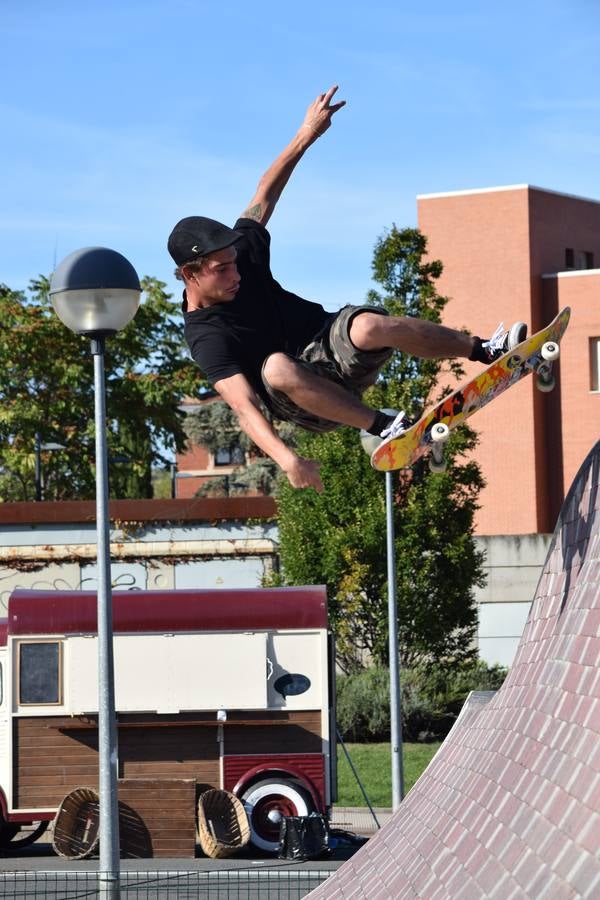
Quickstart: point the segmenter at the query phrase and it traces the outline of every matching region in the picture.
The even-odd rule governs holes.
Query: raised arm
[[[240,373],[216,382],[214,386],[224,400],[236,414],[240,427],[256,445],[272,459],[285,472],[291,485],[297,488],[313,487],[319,492],[323,490],[323,484],[319,475],[319,465],[316,461],[300,457],[284,443],[262,413],[258,398],[245,376]]]
[[[318,96],[309,106],[302,124],[293,139],[267,170],[260,180],[255,194],[248,207],[242,214],[242,218],[250,218],[266,225],[280,196],[294,169],[306,150],[330,127],[333,115],[346,104],[344,100],[332,104],[331,100],[339,87],[333,85],[327,92]]]

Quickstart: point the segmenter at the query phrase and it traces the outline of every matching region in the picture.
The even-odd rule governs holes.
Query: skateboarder
[[[283,442],[264,413],[260,402],[277,419],[290,421],[310,431],[323,432],[344,424],[384,437],[405,427],[406,418],[402,412],[395,417],[364,405],[360,399],[365,389],[374,383],[380,370],[395,350],[426,358],[465,358],[486,364],[524,339],[527,326],[517,322],[506,332],[500,326],[488,341],[431,322],[408,317],[392,317],[375,307],[347,306],[337,313],[329,313],[319,304],[290,293],[275,280],[270,269],[270,236],[265,227],[283,190],[302,155],[330,127],[333,116],[346,102],[333,100],[338,86],[334,86],[311,102],[298,132],[262,177],[252,200],[233,228],[201,216],[184,217],[174,228],[168,240],[169,251],[177,266],[176,274],[185,284],[182,306],[186,340],[193,358],[238,419],[241,428],[257,446],[278,464],[294,487],[323,490],[318,462],[298,455]]]

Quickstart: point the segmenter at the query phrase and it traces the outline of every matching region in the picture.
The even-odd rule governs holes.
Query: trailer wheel
[[[4,818],[0,810],[0,847],[4,848],[9,844],[12,839],[20,830],[20,825],[11,822],[7,822]]]
[[[17,849],[29,846],[37,841],[46,831],[49,825],[49,821],[35,821],[27,825],[16,825],[15,830],[10,840],[9,845],[11,849]]]
[[[282,819],[287,816],[307,816],[314,810],[314,804],[308,793],[297,782],[274,775],[272,779],[265,779],[253,784],[245,790],[241,797],[248,817],[251,831],[250,842],[258,848],[269,853],[277,853],[279,846],[279,833]]]

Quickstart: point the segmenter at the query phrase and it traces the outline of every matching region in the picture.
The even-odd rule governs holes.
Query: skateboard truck
[[[539,363],[536,369],[536,388],[542,392],[549,392],[553,390],[555,386],[555,378],[552,374],[552,363],[559,357],[560,349],[558,342],[551,341],[543,344],[541,348],[540,354],[544,362]]]
[[[429,460],[429,467],[431,472],[436,473],[442,473],[446,470],[447,464],[444,455],[444,450],[445,444],[450,435],[450,429],[445,423],[439,422],[432,426],[430,434],[432,443],[431,454]]]

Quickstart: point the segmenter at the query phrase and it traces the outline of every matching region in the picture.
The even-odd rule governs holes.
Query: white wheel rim
[[[249,789],[248,793],[243,796],[242,800],[248,816],[251,832],[251,839],[253,844],[263,850],[272,852],[278,848],[279,842],[266,840],[255,828],[255,814],[259,814],[262,822],[263,816],[267,816],[270,810],[278,807],[277,797],[285,798],[283,815],[290,815],[290,807],[295,807],[293,815],[306,816],[309,812],[307,804],[302,794],[290,785],[284,782],[270,782]],[[273,798],[272,803],[265,802],[269,797]]]
[[[450,431],[448,426],[444,423],[438,423],[432,428],[431,435],[432,441],[436,442],[443,442],[448,439]]]

